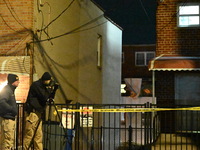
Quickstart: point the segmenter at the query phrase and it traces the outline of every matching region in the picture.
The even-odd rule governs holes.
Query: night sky
[[[123,45],[140,44],[155,44],[156,39],[155,30],[156,7],[156,0],[93,0],[102,7],[105,11],[106,16],[107,16],[116,23],[123,28]]]

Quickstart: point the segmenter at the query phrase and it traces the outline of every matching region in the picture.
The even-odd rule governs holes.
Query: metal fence
[[[118,104],[120,105],[112,104],[100,104],[96,105],[84,104],[71,104],[67,105],[61,104],[52,104],[46,108],[46,118],[43,122],[43,139],[44,149],[49,150],[196,150],[200,149],[199,135],[200,131],[200,125],[199,121],[200,117],[200,112],[192,110],[179,110],[157,111],[142,111],[143,108],[157,108],[157,106],[148,103],[144,104]],[[24,117],[23,104],[18,104],[19,114],[17,118],[16,137],[16,149],[22,149],[23,145],[23,140]],[[126,109],[136,109],[134,108],[141,109],[140,111],[134,112],[121,112],[115,110]],[[87,109],[94,110],[100,110],[98,111],[86,111]],[[106,113],[105,109],[111,110]],[[185,106],[175,106],[178,107],[187,107]],[[77,110],[79,111],[72,111]]]

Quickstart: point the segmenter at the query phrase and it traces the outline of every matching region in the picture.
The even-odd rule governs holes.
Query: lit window
[[[149,61],[153,58],[155,57],[155,52],[136,52],[135,58],[136,56],[135,62],[136,66],[147,66]]]
[[[178,26],[181,27],[194,27],[199,26],[200,22],[198,21],[200,21],[199,16],[200,18],[199,5],[200,4],[191,4],[185,5],[187,4],[181,4],[183,5],[179,5],[178,8]]]
[[[126,93],[125,86],[126,88],[126,84],[121,84],[121,93]]]

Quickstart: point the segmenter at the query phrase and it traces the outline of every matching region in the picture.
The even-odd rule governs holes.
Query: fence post
[[[93,150],[94,150],[94,127],[92,127],[91,130],[91,145],[90,149]]]
[[[132,143],[132,128],[130,124],[129,126],[129,150],[131,150],[132,146],[131,141]]]
[[[101,139],[100,150],[103,150],[103,142],[104,144],[103,135],[103,127],[101,125]]]
[[[79,136],[80,122],[80,113],[79,112],[75,112],[75,134],[76,132],[75,140],[75,150],[77,149],[78,150],[79,150]],[[76,103],[76,109],[80,109],[80,103]]]
[[[151,132],[149,127],[150,127],[151,122],[150,121],[150,113],[149,112],[145,112],[145,126],[144,130],[145,136],[145,140],[144,145],[147,145],[149,142],[149,137],[150,139],[149,135],[150,137],[150,132]],[[150,103],[148,102],[146,103],[145,104],[145,108],[150,108]]]

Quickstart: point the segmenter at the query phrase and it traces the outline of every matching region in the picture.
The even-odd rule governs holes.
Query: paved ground
[[[180,136],[176,134],[161,134],[161,135],[158,139],[154,146],[152,146],[152,150],[200,150],[197,146],[192,143],[194,143],[191,139],[190,137],[182,136]]]

